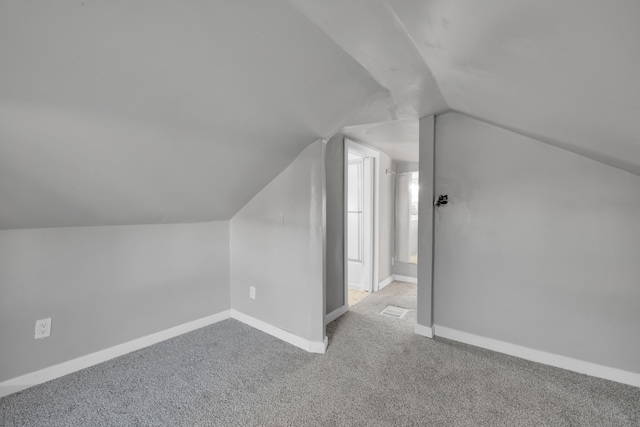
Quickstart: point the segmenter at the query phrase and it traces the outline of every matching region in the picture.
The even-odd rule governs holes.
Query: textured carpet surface
[[[443,339],[429,339],[415,335],[415,285],[396,282],[369,296],[338,320],[328,325],[329,347],[325,355],[309,354],[234,320],[227,320],[135,352],[67,376],[0,399],[0,425],[7,426],[399,426],[407,425],[448,426],[640,426],[640,389],[531,362]],[[389,304],[411,310],[403,319],[395,319],[378,314]]]

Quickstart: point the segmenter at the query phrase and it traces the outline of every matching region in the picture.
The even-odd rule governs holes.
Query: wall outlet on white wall
[[[250,293],[249,295],[251,299],[255,299],[256,295],[255,297],[255,287],[251,286],[250,287]]]
[[[45,338],[50,336],[51,324],[52,320],[50,317],[45,319],[37,320],[35,326],[35,339]]]

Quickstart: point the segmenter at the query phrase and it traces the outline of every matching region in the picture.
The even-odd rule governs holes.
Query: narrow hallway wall
[[[432,290],[433,226],[433,205],[434,195],[433,191],[434,167],[434,115],[420,119],[419,126],[420,159],[419,164],[419,190],[418,253],[417,320],[416,330],[422,328],[422,333],[429,335],[431,331],[427,332],[423,329],[433,327],[432,306]]]
[[[393,170],[393,160],[385,153],[380,151],[380,164],[378,168],[379,178],[379,226],[378,235],[379,241],[378,282],[382,282],[392,274],[392,263],[391,259],[394,255],[395,239],[395,183],[394,176],[386,173],[387,168]]]
[[[344,171],[345,167],[344,136],[336,135],[328,141],[326,149],[326,211],[327,230],[326,245],[326,314],[328,314],[346,305],[345,296],[345,235],[345,209],[344,199],[345,195],[344,188]]]
[[[417,264],[403,262],[397,261],[397,252],[396,255],[396,260],[392,268],[392,272],[396,275],[408,277],[417,279]],[[396,187],[397,185],[397,175],[405,172],[419,171],[419,163],[407,162],[395,162],[396,180]],[[397,204],[397,187],[396,189],[396,195],[394,198]],[[394,233],[394,237],[397,230],[397,224]],[[398,239],[396,235],[395,239],[396,243]]]

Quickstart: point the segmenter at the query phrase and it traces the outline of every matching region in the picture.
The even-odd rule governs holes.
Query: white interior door
[[[347,174],[347,277],[349,287],[362,290],[373,291],[373,230],[374,225],[373,216],[373,182],[374,158],[349,150],[348,153]]]

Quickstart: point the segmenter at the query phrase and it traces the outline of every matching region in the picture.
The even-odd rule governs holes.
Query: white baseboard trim
[[[394,275],[394,280],[396,281],[400,281],[410,283],[417,284],[417,278],[411,277],[410,276]]]
[[[584,374],[609,380],[633,386],[640,387],[640,374],[609,367],[543,351],[537,350],[522,346],[453,329],[438,325],[434,325],[435,333],[436,336],[453,340],[518,357],[524,359]]]
[[[369,291],[363,287],[359,284],[358,283],[348,282],[348,288],[353,289],[367,291]]]
[[[324,354],[325,353],[327,348],[328,348],[328,338],[329,337],[325,336],[322,342],[314,341],[310,341],[310,348],[309,352],[314,353]]]
[[[326,315],[325,316],[325,325],[335,320],[347,312],[349,308],[347,304],[344,305],[334,310],[330,313]]]
[[[28,388],[98,364],[160,342],[229,318],[232,310],[225,311],[177,326],[130,341],[55,365],[5,381],[0,383],[0,397],[8,395]]]
[[[326,336],[323,341],[313,341],[307,340],[291,333],[233,309],[231,309],[231,317],[252,327],[275,337],[306,351],[314,353],[325,353],[328,343],[328,339]]]
[[[429,327],[418,324],[416,324],[414,329],[414,333],[418,335],[424,336],[429,338],[433,338],[434,334],[433,327]]]
[[[386,278],[378,283],[378,290],[380,290],[382,289],[391,283],[395,280],[395,276],[392,274]]]

